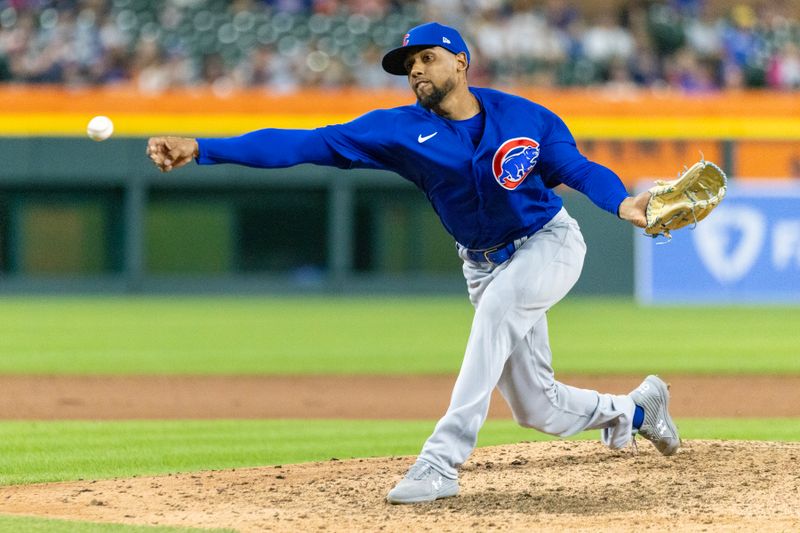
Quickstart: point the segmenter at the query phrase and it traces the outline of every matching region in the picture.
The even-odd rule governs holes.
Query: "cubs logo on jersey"
[[[493,157],[492,168],[494,176],[499,185],[508,190],[513,190],[523,182],[535,167],[539,154],[539,143],[532,139],[524,137],[518,137],[506,141],[498,148]]]

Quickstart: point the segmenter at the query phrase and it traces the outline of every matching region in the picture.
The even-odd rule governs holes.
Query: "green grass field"
[[[454,373],[458,370],[473,312],[465,297],[300,298],[112,297],[52,298],[0,298],[0,374],[399,374]],[[416,454],[435,421],[226,420],[220,421],[0,422],[0,485],[139,475],[302,462],[338,458]],[[549,313],[554,362],[558,372],[607,373],[800,373],[796,324],[800,323],[800,308],[642,308],[627,300],[599,299],[568,299]],[[800,419],[739,420],[678,420],[684,438],[800,441]],[[145,528],[0,516],[0,531],[96,532],[179,531],[171,528]],[[489,421],[480,434],[479,446],[544,439],[548,437],[505,420]],[[575,437],[597,439],[596,431]]]
[[[427,298],[398,297],[364,298],[198,298],[48,298],[0,298],[0,373],[111,374],[279,374],[302,373],[327,374],[404,374],[453,373],[458,370],[471,323],[472,311],[465,297]],[[642,308],[627,300],[567,299],[548,313],[555,368],[560,372],[617,373],[800,373],[796,324],[800,323],[800,307]]]
[[[193,532],[214,533],[231,533],[235,530],[219,529],[203,529],[145,526],[135,526],[116,524],[102,524],[79,521],[55,520],[21,517],[0,516],[0,533],[18,533],[22,532],[29,533],[153,533],[184,533]]]

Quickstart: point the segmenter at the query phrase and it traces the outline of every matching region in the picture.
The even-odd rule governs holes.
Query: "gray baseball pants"
[[[492,391],[496,385],[511,408],[514,418],[521,426],[533,428],[548,434],[565,437],[590,429],[602,429],[601,440],[611,448],[622,448],[631,438],[634,403],[628,395],[603,394],[558,383],[554,377],[545,312],[568,293],[579,278],[586,250],[577,222],[563,209],[540,230],[522,242],[512,258],[499,265],[468,260],[462,247],[459,251],[471,301],[475,309],[473,323],[461,368],[453,390],[449,407],[424,445],[420,457],[446,477],[457,478],[457,467],[467,459],[476,445],[478,433],[487,416]]]

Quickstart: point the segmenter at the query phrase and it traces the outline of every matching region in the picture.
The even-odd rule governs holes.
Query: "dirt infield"
[[[704,441],[689,441],[675,457],[663,458],[646,442],[636,456],[629,450],[612,452],[593,442],[526,443],[478,449],[463,470],[460,497],[414,506],[391,506],[383,500],[386,492],[411,463],[412,458],[380,458],[101,481],[89,481],[0,488],[2,512],[105,522],[202,527],[232,527],[242,531],[426,531],[449,532],[474,531],[630,531],[643,528],[655,531],[797,531],[800,527],[800,474],[797,469],[800,444]]]
[[[0,419],[99,419],[334,418],[359,419],[436,419],[445,411],[455,376],[257,376],[253,377],[217,376],[149,376],[131,377],[109,376],[0,376]],[[800,376],[679,376],[665,376],[672,384],[672,413],[678,417],[800,417]],[[614,393],[627,393],[640,383],[642,376],[597,376],[563,375],[559,379],[572,385]],[[491,418],[510,418],[510,413],[504,401],[495,393],[490,413]]]
[[[688,441],[675,457],[661,458],[647,441],[640,441],[639,451],[610,451],[595,442],[526,443],[478,449],[463,468],[460,497],[414,506],[390,506],[383,501],[386,493],[412,463],[413,457],[367,459],[107,480],[0,487],[0,513],[128,524],[232,528],[243,531],[614,531],[644,528],[656,531],[800,531],[800,443]],[[442,415],[455,377],[185,377],[87,377],[0,376],[0,419],[328,418],[423,419]],[[676,417],[800,417],[800,377],[771,376],[706,377],[700,376],[665,376],[672,384],[672,410]],[[569,384],[616,393],[625,393],[640,383],[640,376],[558,376]],[[504,402],[495,396],[490,417],[510,417]]]

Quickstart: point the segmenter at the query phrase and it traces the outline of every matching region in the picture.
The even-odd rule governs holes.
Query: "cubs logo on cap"
[[[456,55],[462,52],[466,54],[468,64],[470,60],[470,55],[467,45],[456,29],[434,22],[412,28],[404,35],[401,47],[396,48],[390,51],[383,57],[382,64],[383,69],[391,74],[405,76],[407,73],[403,63],[410,52],[409,48],[419,49],[437,46],[444,48]]]
[[[532,171],[536,164],[540,152],[538,141],[525,137],[518,137],[506,141],[498,148],[493,157],[492,164],[493,175],[500,186],[508,190],[514,190],[523,182]]]

